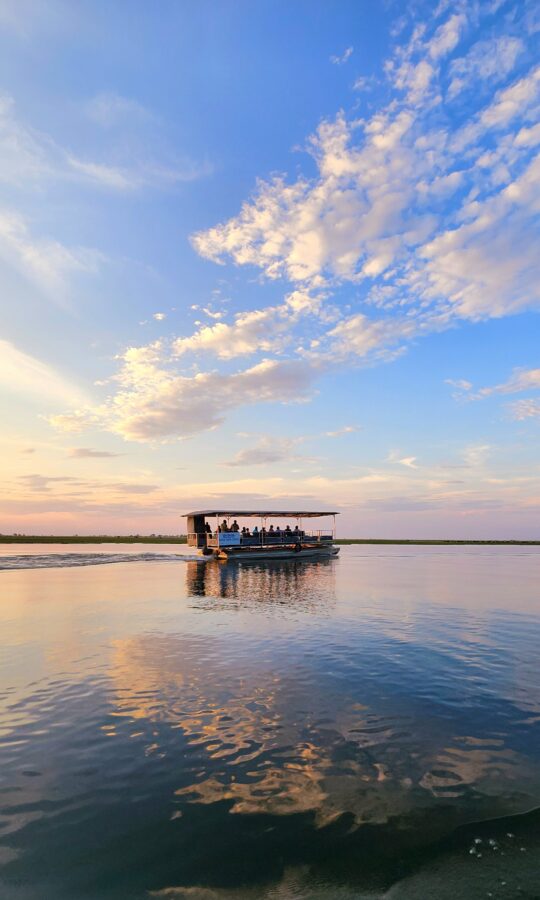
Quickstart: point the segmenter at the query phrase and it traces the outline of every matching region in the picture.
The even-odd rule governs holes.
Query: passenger
[[[245,537],[249,537],[251,536],[249,527],[245,527],[244,532]]]
[[[208,534],[212,534],[212,532],[210,524],[207,521],[205,524],[205,533]]]
[[[288,535],[291,534],[291,529],[289,525],[287,525],[285,529],[285,533]]]
[[[269,529],[269,535],[274,535],[274,528],[273,524],[272,524]]]
[[[253,536],[258,536],[259,532],[258,527],[256,524],[253,529]]]
[[[227,522],[225,519],[222,521],[221,528],[221,532],[223,533],[227,533],[229,532],[229,528],[227,524]]]
[[[237,533],[240,529],[236,519],[235,519],[231,527],[231,532]]]
[[[275,532],[279,537],[281,534],[281,530],[279,525],[277,525],[275,531]]]

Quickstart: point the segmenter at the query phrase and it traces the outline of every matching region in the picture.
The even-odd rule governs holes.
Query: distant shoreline
[[[0,535],[0,544],[96,544],[101,543],[128,544],[187,544],[187,539],[185,535],[166,536],[144,536],[136,535],[118,536],[96,535],[85,536],[77,535],[64,536],[44,535]],[[339,545],[371,544],[376,545],[465,545],[540,546],[540,540],[471,540],[433,539],[393,539],[371,538],[344,538],[334,541]]]

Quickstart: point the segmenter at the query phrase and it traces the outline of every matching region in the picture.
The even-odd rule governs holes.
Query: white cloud
[[[332,55],[330,58],[330,62],[335,65],[343,65],[348,61],[352,54],[354,48],[349,45],[341,55]]]
[[[503,128],[519,115],[526,113],[539,99],[540,91],[540,65],[512,85],[499,91],[493,103],[481,114],[481,122],[485,127]]]
[[[86,398],[81,390],[65,376],[51,366],[15,347],[12,343],[0,339],[0,387],[8,395],[26,395],[50,406],[60,403],[67,404],[73,404],[85,402]]]
[[[463,452],[463,458],[466,465],[472,468],[480,468],[484,466],[491,451],[491,446],[487,444],[477,444],[467,447]]]
[[[324,433],[324,437],[335,438],[340,437],[348,434],[356,432],[359,430],[358,426],[347,425],[332,431],[328,431]]]
[[[465,379],[445,379],[445,383],[450,385],[456,388],[462,392],[467,392],[471,390],[472,386],[471,382]]]
[[[522,421],[529,418],[535,418],[540,417],[540,400],[532,399],[523,399],[510,404],[510,411],[513,418],[519,421]]]
[[[431,58],[436,60],[448,54],[455,48],[466,25],[466,17],[462,14],[452,14],[447,21],[438,28],[434,36],[428,44],[428,51]]]
[[[416,461],[417,457],[413,456],[405,457],[398,460],[400,464],[406,467],[415,469],[418,468]]]
[[[211,174],[213,167],[207,160],[199,162],[187,159],[180,159],[170,153],[164,161],[153,141],[134,159],[127,152],[124,162],[112,164],[108,161],[84,159],[56,143],[51,136],[40,132],[23,123],[16,117],[14,98],[0,94],[0,180],[26,188],[29,184],[49,180],[67,180],[118,191],[133,191],[145,188],[165,188],[180,183],[193,181]]]
[[[478,89],[478,81],[497,82],[503,80],[515,66],[518,56],[522,54],[525,48],[522,39],[505,35],[487,40],[479,41],[472,46],[466,56],[453,60],[450,67],[451,80],[448,91],[450,97],[454,97],[465,89]]]
[[[67,451],[67,455],[72,458],[78,459],[85,458],[112,458],[121,456],[122,454],[105,451],[101,451],[91,448],[71,448]]]
[[[105,128],[109,128],[119,125],[132,124],[144,124],[154,119],[152,113],[136,100],[122,96],[111,91],[98,94],[89,101],[85,107],[86,114],[92,121]]]
[[[162,312],[155,312],[152,317],[157,321],[162,321],[166,319],[166,314]]]
[[[24,277],[29,279],[43,292],[61,304],[64,300],[70,277],[78,273],[96,273],[103,258],[101,254],[88,248],[69,248],[57,241],[44,238],[38,238],[32,235],[23,217],[15,213],[0,210],[0,256],[7,266],[14,268]]]
[[[474,397],[479,398],[495,394],[508,394],[531,390],[540,389],[540,368],[534,369],[525,369],[519,368],[514,370],[511,377],[506,382],[493,386],[480,389]]]
[[[318,364],[300,360],[264,360],[249,368],[230,374],[206,372],[189,377],[177,373],[159,341],[145,347],[131,348],[123,355],[121,368],[116,378],[120,386],[118,392],[101,405],[51,417],[51,424],[63,431],[79,431],[91,426],[101,427],[121,435],[129,440],[148,441],[174,437],[187,437],[215,427],[223,422],[226,413],[243,405],[273,402],[283,403],[302,402],[310,398],[313,392],[313,383],[322,368]]]
[[[210,326],[203,326],[190,337],[178,338],[174,343],[174,350],[177,356],[190,352],[213,353],[221,359],[229,359],[242,355],[248,355],[258,351],[276,351],[281,349],[288,343],[290,323],[286,315],[286,307],[270,307],[264,310],[257,310],[238,314],[232,325],[220,322]]]
[[[229,467],[244,467],[276,464],[276,463],[297,461],[306,458],[294,452],[299,440],[292,439],[263,436],[255,446],[244,448],[236,453],[232,459],[222,464]]]

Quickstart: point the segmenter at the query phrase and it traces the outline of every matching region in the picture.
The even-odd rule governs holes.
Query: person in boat
[[[231,532],[235,533],[239,532],[240,529],[236,519],[235,519],[231,527]]]
[[[205,530],[206,534],[212,534],[212,530],[210,525],[207,521],[205,524]]]
[[[296,525],[293,533],[295,537],[300,538],[302,535],[302,533],[299,529],[298,525]]]
[[[275,534],[278,536],[281,536],[281,532],[282,533],[279,525],[277,525],[275,530]]]
[[[285,533],[287,536],[291,534],[291,529],[289,525],[287,525],[285,529]]]
[[[259,535],[259,530],[257,525],[255,525],[253,529],[253,536],[256,537]]]
[[[224,519],[221,524],[220,529],[220,533],[227,533],[229,532],[229,528],[225,519]]]

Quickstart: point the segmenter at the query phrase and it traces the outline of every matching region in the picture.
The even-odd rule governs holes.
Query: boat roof
[[[246,517],[255,517],[266,518],[277,517],[284,518],[288,517],[295,518],[306,518],[339,515],[337,511],[323,511],[273,510],[241,510],[226,508],[217,508],[219,509],[199,510],[183,514],[184,517],[207,516],[211,517],[215,516],[232,517],[230,516]]]

